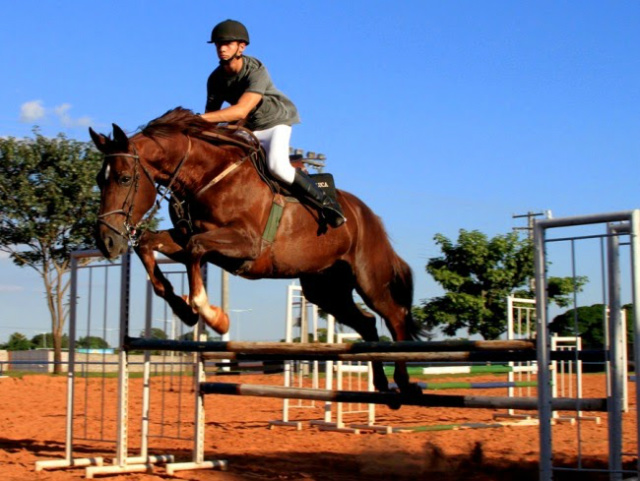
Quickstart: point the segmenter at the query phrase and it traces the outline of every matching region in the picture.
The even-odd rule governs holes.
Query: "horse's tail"
[[[418,340],[423,336],[423,331],[413,318],[412,312],[414,288],[412,271],[408,264],[395,252],[381,218],[374,213],[371,209],[358,198],[346,192],[341,192],[343,196],[342,201],[346,201],[350,208],[347,212],[347,216],[353,215],[357,219],[358,231],[358,247],[354,265],[367,266],[363,271],[375,271],[376,275],[371,278],[378,288],[387,290],[396,306],[404,311],[404,318],[396,319],[396,312],[387,312],[393,319],[386,319],[394,324],[395,335],[404,340]],[[378,312],[381,316],[386,318],[384,313]]]
[[[405,320],[405,332],[408,340],[419,340],[423,334],[423,330],[415,321],[412,314],[414,286],[412,270],[408,264],[393,251],[394,260],[393,261],[393,275],[389,287],[392,296],[395,301],[406,309]]]

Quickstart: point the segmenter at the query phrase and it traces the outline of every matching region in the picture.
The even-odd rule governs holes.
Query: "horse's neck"
[[[150,156],[140,155],[149,159],[149,166],[154,172],[155,181],[160,185],[171,190],[180,197],[186,197],[197,196],[212,189],[224,179],[225,184],[239,176],[240,172],[246,169],[255,170],[250,160],[251,152],[237,145],[226,144],[218,145],[199,138],[190,138],[184,137],[184,143],[177,142],[175,138],[168,139],[161,144],[154,143],[143,146],[152,149],[159,149]]]
[[[186,148],[178,148],[173,145],[169,145],[169,149],[165,148],[159,159],[155,164],[158,174],[156,180],[158,184],[168,187],[175,185],[183,184],[182,179],[184,173],[189,171],[185,167],[187,166],[191,152]]]
[[[226,145],[222,146],[208,145],[209,149],[201,150],[200,155],[204,155],[203,159],[205,167],[203,174],[200,178],[201,184],[197,188],[196,197],[213,188],[222,181],[234,183],[234,179],[238,177],[247,178],[242,173],[250,172],[257,174],[250,158],[256,153],[242,148],[238,148],[234,145]]]

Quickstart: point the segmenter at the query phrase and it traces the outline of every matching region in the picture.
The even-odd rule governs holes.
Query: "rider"
[[[289,158],[289,143],[293,124],[300,123],[296,107],[283,93],[276,89],[265,66],[255,58],[242,54],[249,43],[249,35],[245,26],[238,21],[226,20],[214,26],[209,43],[215,44],[220,65],[210,74],[207,84],[207,102],[203,119],[212,122],[232,122],[246,120],[246,127],[253,131],[267,153],[269,170],[278,179],[295,188],[315,207],[319,209],[331,227],[337,227],[343,224],[346,219],[338,202],[326,194],[307,174],[291,165]],[[225,108],[221,108],[224,101],[230,105]]]

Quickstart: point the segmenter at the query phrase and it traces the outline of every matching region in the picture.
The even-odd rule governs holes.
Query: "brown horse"
[[[229,321],[222,311],[209,305],[200,270],[202,263],[210,262],[244,278],[299,278],[306,298],[360,334],[365,341],[379,341],[374,316],[360,309],[353,299],[354,288],[369,307],[383,318],[396,341],[418,339],[420,332],[412,318],[413,281],[410,268],[393,250],[381,221],[361,200],[348,192],[338,191],[337,197],[349,222],[334,230],[324,225],[316,210],[296,201],[286,201],[274,239],[265,242],[263,235],[276,196],[249,159],[254,153],[232,143],[212,142],[207,133],[217,128],[185,108],[177,108],[154,120],[129,139],[117,125],[113,124],[113,139],[89,130],[94,143],[106,157],[98,178],[101,200],[96,244],[107,258],[119,257],[132,244],[149,274],[155,293],[166,300],[178,317],[188,325],[195,325],[200,315],[207,324],[219,333],[227,332]],[[176,294],[156,263],[154,250],[186,265],[190,292],[188,300]],[[158,232],[144,229],[143,218],[150,211],[155,212],[154,203],[159,192],[173,198],[171,213],[174,228]],[[393,378],[403,392],[415,392],[404,363],[397,363]],[[390,388],[380,362],[374,365],[374,384],[382,392]]]

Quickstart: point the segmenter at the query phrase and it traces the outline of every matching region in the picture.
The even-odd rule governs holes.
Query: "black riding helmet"
[[[207,42],[209,43],[239,41],[245,42],[248,46],[249,42],[250,44],[248,31],[242,23],[234,20],[228,19],[216,25],[213,29],[211,35],[211,40]]]

